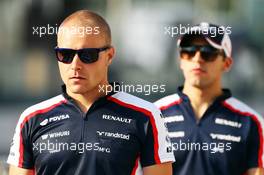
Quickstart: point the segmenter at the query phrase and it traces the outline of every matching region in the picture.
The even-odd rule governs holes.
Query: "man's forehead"
[[[86,35],[78,34],[66,33],[62,33],[58,35],[57,42],[59,47],[70,48],[75,49],[88,48],[92,48],[101,47],[105,45],[105,41],[102,36],[96,35]]]
[[[87,41],[100,40],[104,38],[105,37],[103,32],[101,32],[99,27],[95,27],[94,25],[79,25],[75,23],[68,23],[64,25],[62,25],[59,29],[57,37],[58,41],[58,42],[63,41],[76,41],[77,43],[78,39],[80,41]]]

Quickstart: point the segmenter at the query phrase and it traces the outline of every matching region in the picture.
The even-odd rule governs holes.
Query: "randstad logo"
[[[70,118],[68,114],[62,114],[64,115],[60,115],[52,117],[51,117],[48,119],[43,120],[40,124],[41,126],[45,126],[46,125],[50,122],[53,122],[62,120],[69,119]]]
[[[128,134],[123,134],[116,132],[116,133],[101,131],[97,131],[98,135],[101,136],[110,137],[122,139],[129,140],[130,139],[130,135]]]

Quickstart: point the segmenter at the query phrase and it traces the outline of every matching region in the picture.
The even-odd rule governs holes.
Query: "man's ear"
[[[108,51],[107,53],[108,57],[107,63],[108,63],[109,66],[111,64],[113,59],[115,55],[115,48],[112,46],[111,46]]]
[[[230,71],[231,68],[233,64],[233,58],[229,57],[226,57],[224,61],[224,67],[223,68],[224,72],[226,72]]]
[[[180,56],[179,55],[176,59],[176,64],[180,66],[179,67],[182,71],[182,61]]]

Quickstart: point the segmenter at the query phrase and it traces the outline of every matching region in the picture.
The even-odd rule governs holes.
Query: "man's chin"
[[[193,87],[197,88],[202,89],[206,88],[208,86],[208,82],[207,82],[200,80],[193,80],[191,83]]]
[[[70,91],[70,93],[75,94],[83,94],[88,91],[86,90],[88,89],[78,86],[72,86],[68,88],[68,91]]]
[[[68,93],[75,94],[85,94],[93,91],[98,87],[94,87],[89,84],[85,83],[87,84],[70,84],[66,85],[67,89],[66,87]]]

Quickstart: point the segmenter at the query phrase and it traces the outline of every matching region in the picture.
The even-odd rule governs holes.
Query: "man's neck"
[[[87,112],[94,102],[101,97],[105,96],[107,95],[105,90],[103,91],[100,90],[99,85],[97,85],[99,86],[93,89],[88,92],[81,94],[72,93],[67,90],[67,93],[75,100],[77,104],[81,109],[83,112]],[[106,83],[100,84],[101,87],[108,87],[110,85],[107,81]]]
[[[187,84],[185,84],[183,89],[183,93],[186,94],[189,98],[193,109],[197,119],[200,120],[208,108],[214,101],[216,98],[222,94],[222,90],[220,85],[216,85],[212,87],[203,88],[193,87],[195,86],[190,86]]]

